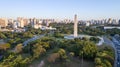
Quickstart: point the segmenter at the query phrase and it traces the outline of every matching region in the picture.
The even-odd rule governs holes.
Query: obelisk
[[[78,33],[78,24],[77,15],[75,13],[74,20],[74,37],[77,37],[78,36],[77,31]]]

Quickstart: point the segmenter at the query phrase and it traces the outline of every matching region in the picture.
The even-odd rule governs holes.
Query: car
[[[119,62],[116,63],[120,64]]]
[[[117,45],[120,46],[120,44]]]
[[[116,50],[118,51],[116,52],[120,54],[120,50]]]
[[[113,42],[115,44],[119,44],[117,42]]]
[[[119,42],[115,40],[114,40],[115,43]]]

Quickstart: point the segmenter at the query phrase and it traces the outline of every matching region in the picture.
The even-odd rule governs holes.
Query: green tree
[[[0,63],[0,67],[26,67],[28,63],[29,64],[30,63],[30,59],[28,58],[22,59],[24,58],[20,55],[17,56],[13,55],[9,55],[9,57],[3,60],[4,61]]]
[[[59,49],[58,52],[60,56],[60,59],[66,59],[67,58],[66,51],[63,49]]]
[[[36,44],[32,47],[34,47],[33,50],[34,55],[32,56],[35,58],[37,58],[42,54],[46,52],[46,50],[47,49],[43,48],[43,46],[39,44]]]
[[[4,34],[0,32],[0,38],[3,39],[7,38]]]
[[[97,65],[101,65],[102,62],[100,58],[95,58],[95,64]]]
[[[23,48],[23,45],[22,44],[18,44],[15,48],[15,52],[17,53],[21,53]]]
[[[11,47],[12,46],[8,43],[4,44],[0,44],[0,49],[6,50],[7,49]]]

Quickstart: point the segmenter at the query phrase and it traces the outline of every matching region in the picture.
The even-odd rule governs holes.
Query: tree
[[[4,34],[0,32],[0,38],[3,39],[7,38]]]
[[[97,65],[101,65],[102,62],[100,58],[95,58],[95,64]]]
[[[18,44],[15,48],[16,53],[21,53],[23,48],[23,45],[22,44]]]
[[[62,59],[66,59],[67,58],[66,53],[67,52],[63,49],[59,49],[58,53],[59,53],[61,61]]]
[[[99,42],[100,39],[96,37],[90,37],[90,41],[92,41],[96,43]]]
[[[112,67],[111,63],[107,60],[104,60],[104,61],[107,66],[108,67]]]
[[[75,56],[79,56],[82,57],[83,56],[85,58],[90,59],[95,57],[97,52],[97,46],[92,42],[84,40],[86,41],[83,40],[77,39],[75,41],[74,40],[72,45],[70,41],[68,44],[71,44],[67,47],[68,51],[76,53],[75,54]],[[82,52],[83,52],[83,53],[82,54]]]
[[[97,52],[95,60],[95,63],[96,67],[102,66],[103,67],[112,67],[112,64],[114,64],[114,55],[113,57],[114,53],[112,50],[112,49],[109,48],[109,49],[104,46],[102,49],[99,49],[99,52]]]
[[[34,47],[33,50],[33,54],[34,52],[33,56],[34,58],[38,58],[39,56],[45,52],[47,51],[45,50],[47,49],[43,48],[43,46],[39,44],[36,44],[32,47]]]
[[[7,57],[7,58],[3,60],[4,61],[0,63],[0,67],[26,67],[28,63],[29,64],[30,63],[30,59],[28,58],[22,59],[24,58],[20,55],[16,56],[17,55],[9,55],[9,57]]]
[[[69,55],[72,57],[75,55],[74,52],[70,52]]]
[[[33,34],[30,32],[27,32],[23,33],[23,35],[24,38],[29,38],[33,37]]]
[[[10,48],[10,44],[8,43],[4,44],[2,44],[0,45],[0,49],[6,50],[6,49]]]
[[[84,57],[89,58],[94,58],[97,52],[97,48],[95,44],[91,42],[87,41],[89,42],[82,43],[84,44],[83,50],[82,48],[83,52]],[[81,52],[81,51],[80,50],[80,52]],[[80,55],[81,55],[81,54],[80,53]]]

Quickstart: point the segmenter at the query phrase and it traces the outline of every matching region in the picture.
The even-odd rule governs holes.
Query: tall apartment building
[[[19,27],[23,27],[28,25],[28,19],[23,18],[19,17],[18,16],[17,20],[19,23]]]
[[[118,20],[119,26],[120,24],[120,20]]]
[[[7,25],[8,27],[8,19],[4,18],[0,18],[0,27],[4,27],[4,29]]]

